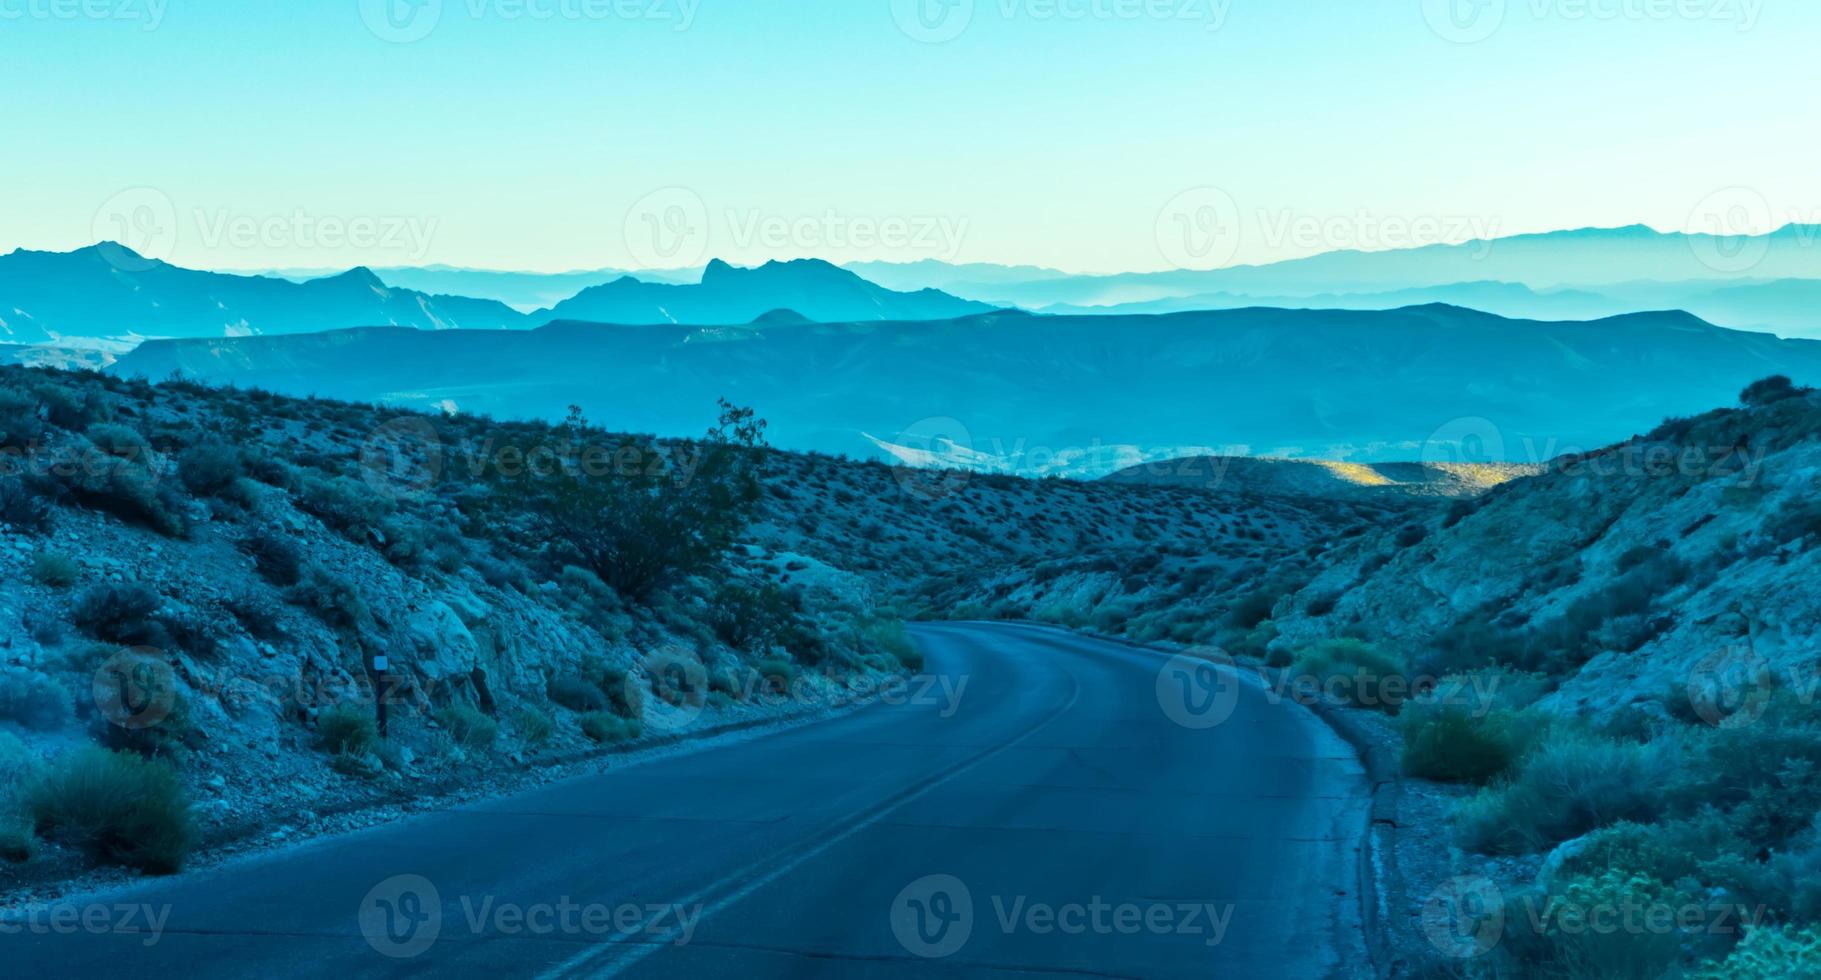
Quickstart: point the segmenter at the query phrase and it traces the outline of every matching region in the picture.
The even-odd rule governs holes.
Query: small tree
[[[642,600],[677,580],[713,567],[749,522],[760,497],[759,474],[763,465],[765,423],[751,411],[722,400],[717,424],[703,439],[661,444],[655,439],[609,435],[591,425],[578,407],[571,407],[558,443],[527,455],[527,465],[512,473],[496,472],[495,503],[524,518],[532,532],[562,559],[587,568],[625,597]]]

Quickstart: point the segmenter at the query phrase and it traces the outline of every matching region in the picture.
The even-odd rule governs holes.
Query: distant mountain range
[[[809,259],[771,263],[743,270],[716,259],[705,268],[699,284],[685,285],[643,282],[630,276],[585,290],[535,317],[545,321],[572,320],[622,324],[734,325],[748,323],[774,310],[787,309],[815,322],[948,319],[995,309],[988,304],[960,299],[932,288],[907,293],[887,289],[824,261]]]
[[[655,326],[633,330],[570,321],[514,332],[371,329],[312,335],[146,343],[116,363],[114,371],[158,379],[177,372],[212,382],[497,415],[557,418],[573,403],[610,428],[692,436],[710,425],[718,396],[752,406],[771,421],[775,442],[787,448],[861,454],[1019,472],[1100,475],[1145,460],[1178,455],[1261,455],[1353,461],[1539,462],[1575,448],[1607,444],[1655,426],[1664,418],[1731,402],[1745,384],[1775,372],[1821,382],[1821,344],[1717,328],[1686,314],[1636,314],[1592,322],[1522,322],[1444,305],[1383,312],[1250,310],[1153,316],[1041,317],[1007,311],[924,323],[856,323],[710,328]]]
[[[1448,303],[1513,317],[1560,320],[1593,319],[1642,310],[1685,310],[1719,325],[1821,338],[1821,226],[1791,225],[1765,236],[1731,238],[1658,232],[1643,226],[1565,231],[1411,249],[1373,252],[1343,251],[1272,264],[1212,270],[1075,276],[1027,267],[947,264],[929,261],[896,265],[870,264],[855,271],[898,288],[933,286],[966,298],[1053,314],[1151,313],[1264,306],[1313,309],[1392,309],[1415,304]]]
[[[304,332],[345,326],[387,324],[430,330],[461,328],[493,329],[522,325],[523,315],[495,301],[431,295],[389,286],[362,267],[328,278],[299,283],[268,277],[223,274],[186,269],[142,257],[121,245],[104,243],[68,253],[17,251],[0,257],[0,342],[39,344],[87,338],[210,337]]]
[[[273,276],[227,274],[186,269],[143,257],[113,242],[64,253],[17,251],[0,257],[0,344],[97,346],[83,341],[149,338],[212,338],[303,333],[363,326],[400,326],[428,330],[473,329],[526,329],[561,318],[636,325],[679,322],[694,325],[739,325],[774,311],[789,310],[809,320],[851,321],[939,319],[992,310],[991,306],[927,289],[908,293],[885,289],[824,261],[804,260],[741,270],[720,262],[711,263],[697,284],[650,283],[626,277],[588,288],[548,310],[527,314],[496,300],[427,293],[389,285],[365,267],[303,283]]]
[[[470,296],[498,300],[526,314],[548,308],[587,288],[631,275],[643,281],[682,284],[700,282],[702,269],[631,270],[610,268],[549,273],[493,270],[434,265],[421,267],[374,267],[372,271],[390,285],[435,294]],[[340,273],[338,269],[281,269],[259,273],[299,281],[328,277]]]

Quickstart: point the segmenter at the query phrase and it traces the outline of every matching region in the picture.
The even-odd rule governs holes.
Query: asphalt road
[[[934,684],[816,724],[618,769],[82,901],[61,929],[45,916],[0,936],[0,957],[11,975],[134,978],[442,976],[475,977],[1272,977],[1368,976],[1357,895],[1366,788],[1358,761],[1341,741],[1298,706],[1273,701],[1256,683],[1143,651],[1033,628],[960,624],[916,629]]]

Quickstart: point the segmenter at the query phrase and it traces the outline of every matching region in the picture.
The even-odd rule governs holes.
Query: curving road
[[[1366,821],[1366,785],[1354,754],[1310,714],[1227,672],[1036,627],[953,624],[918,627],[913,634],[937,683],[828,721],[619,769],[83,901],[81,925],[13,921],[0,940],[8,971],[16,976],[259,977],[469,976],[478,977],[1369,977],[1359,918],[1359,839]]]

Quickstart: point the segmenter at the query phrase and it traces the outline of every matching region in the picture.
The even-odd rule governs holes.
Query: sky
[[[274,0],[0,0],[0,248],[69,249],[110,238],[181,265],[224,270],[439,264],[536,271],[689,266],[717,256],[744,265],[772,258],[1029,263],[1076,271],[1134,271],[1272,261],[1341,248],[1382,249],[1573,227],[1627,225],[1737,233],[1821,218],[1812,40],[1821,35],[1821,3],[1802,0]]]

